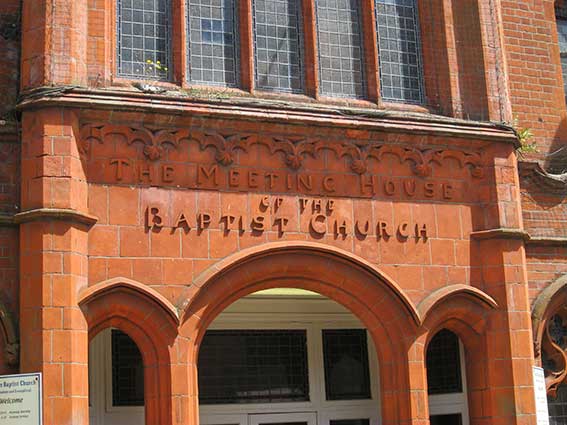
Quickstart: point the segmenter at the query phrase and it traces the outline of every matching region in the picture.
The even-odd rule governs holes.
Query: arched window
[[[170,46],[171,34],[170,29],[171,9],[169,0],[117,0],[117,71],[119,77],[165,80],[170,79]]]
[[[469,425],[468,408],[466,393],[466,381],[464,371],[464,360],[462,346],[457,336],[451,331],[443,329],[432,338],[427,349],[426,360],[430,418],[431,425]]]
[[[144,414],[144,370],[142,356],[138,347],[128,335],[118,329],[107,329],[96,336],[90,344],[89,351],[89,379],[90,425],[141,425],[145,423]]]
[[[378,367],[375,347],[362,323],[345,308],[324,297],[305,291],[268,290],[245,297],[229,306],[211,325],[204,337],[199,351],[198,374],[201,425],[235,424],[240,425],[379,425],[379,412]]]

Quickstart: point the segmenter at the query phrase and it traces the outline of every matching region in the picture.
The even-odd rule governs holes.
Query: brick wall
[[[563,276],[567,275],[567,247],[561,247],[528,245],[526,251],[530,297],[531,304],[546,286]]]
[[[543,160],[546,155],[567,143],[567,130],[565,100],[563,89],[555,20],[554,0],[529,0],[527,1],[502,1],[503,37],[507,54],[509,86],[513,113],[518,118],[520,126],[532,129],[540,152],[530,157]]]

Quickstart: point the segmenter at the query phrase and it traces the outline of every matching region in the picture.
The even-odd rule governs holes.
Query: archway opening
[[[317,293],[297,288],[279,288],[259,291],[241,298],[224,309],[209,326],[200,345],[198,360],[199,412],[201,425],[270,425],[275,424],[298,425],[377,425],[380,421],[380,392],[377,351],[372,338],[362,322],[345,307]]]
[[[139,348],[130,336],[118,329],[112,328],[107,328],[98,333],[91,341],[89,345],[89,421],[90,425],[145,425],[145,405],[144,366],[142,354]]]

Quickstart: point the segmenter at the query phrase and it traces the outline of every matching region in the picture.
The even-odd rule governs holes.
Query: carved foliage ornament
[[[563,307],[556,312],[546,321],[541,346],[541,355],[542,367],[544,368],[546,376],[546,384],[548,395],[555,398],[558,389],[567,379],[567,308]]]
[[[103,144],[107,137],[120,137],[129,145],[138,143],[143,145],[143,153],[147,160],[156,161],[163,159],[166,149],[179,149],[183,142],[198,141],[201,151],[210,148],[216,151],[215,158],[218,163],[224,166],[229,166],[234,163],[238,151],[247,154],[251,145],[258,144],[266,146],[272,156],[282,152],[285,165],[293,170],[300,170],[307,156],[319,160],[323,150],[331,151],[339,158],[346,157],[350,159],[350,169],[357,174],[363,174],[367,172],[370,158],[380,163],[386,155],[393,155],[402,163],[408,162],[414,174],[423,177],[430,176],[432,172],[432,164],[442,165],[446,159],[450,158],[457,161],[460,167],[469,169],[472,177],[483,178],[482,159],[480,153],[455,150],[417,148],[382,142],[362,142],[323,140],[304,138],[292,138],[272,136],[262,136],[255,134],[242,134],[219,131],[207,131],[184,129],[155,129],[97,124],[86,124],[81,129],[80,152],[85,157],[90,156],[90,147],[92,143]]]

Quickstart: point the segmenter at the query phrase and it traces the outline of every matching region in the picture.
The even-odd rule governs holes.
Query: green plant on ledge
[[[515,116],[513,121],[512,126],[515,131],[521,146],[516,150],[521,157],[525,154],[536,153],[538,152],[537,143],[534,141],[532,141],[534,135],[531,129],[527,127],[520,127],[518,118]]]

